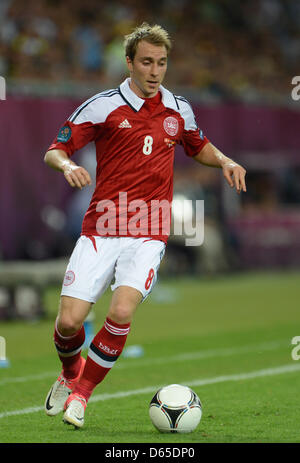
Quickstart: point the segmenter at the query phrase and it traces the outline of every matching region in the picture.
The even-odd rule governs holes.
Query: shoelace
[[[65,387],[69,388],[70,390],[71,382],[62,376],[60,381],[59,384],[59,385],[56,389],[54,393],[54,397],[57,398],[59,398],[65,394]],[[64,387],[61,387],[62,386]]]
[[[83,415],[82,410],[82,406],[83,406],[85,410],[86,404],[86,400],[82,397],[78,395],[75,395],[73,400],[72,401],[72,406],[74,413],[80,417]]]
[[[60,383],[61,384],[62,384],[67,387],[70,387],[72,382],[71,380],[67,380],[65,377],[62,377],[62,379]]]

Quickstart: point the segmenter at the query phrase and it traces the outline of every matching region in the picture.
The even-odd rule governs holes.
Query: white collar
[[[137,96],[135,92],[134,93],[130,87],[130,78],[128,78],[123,82],[122,82],[119,88],[120,93],[122,97],[131,108],[135,111],[139,111],[144,104],[145,100]],[[166,108],[170,108],[176,111],[179,110],[177,102],[174,95],[168,90],[161,85],[160,84],[159,89],[162,95],[162,102]]]

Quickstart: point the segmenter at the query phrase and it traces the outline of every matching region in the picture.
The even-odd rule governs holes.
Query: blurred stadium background
[[[143,21],[162,24],[169,31],[174,42],[165,85],[191,101],[200,126],[209,139],[227,155],[246,166],[248,192],[238,197],[225,183],[219,170],[194,165],[178,147],[176,154],[174,195],[178,198],[205,199],[205,241],[201,247],[185,247],[183,240],[171,236],[160,278],[190,276],[213,278],[238,272],[300,269],[300,163],[299,150],[300,102],[292,99],[292,78],[299,73],[300,43],[300,2],[292,0],[158,0],[147,1],[121,0],[86,0],[0,0],[0,74],[6,80],[6,99],[0,102],[1,169],[0,174],[0,320],[19,318],[30,319],[44,316],[43,290],[50,285],[60,285],[66,262],[80,233],[81,222],[92,192],[91,187],[79,192],[71,189],[60,175],[44,165],[43,156],[62,123],[83,100],[100,91],[117,86],[126,76],[122,44],[123,36]],[[75,156],[92,174],[95,164],[93,146],[88,146]]]

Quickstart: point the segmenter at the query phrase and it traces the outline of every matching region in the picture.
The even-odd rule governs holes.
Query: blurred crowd
[[[101,89],[116,87],[126,74],[122,37],[143,21],[160,24],[168,30],[175,44],[170,59],[170,71],[167,76],[167,84],[176,88],[194,88],[209,96],[226,99],[240,99],[277,98],[290,92],[291,78],[299,73],[297,68],[300,56],[300,2],[292,0],[156,0],[149,1],[121,0],[37,0],[0,0],[0,74],[13,82],[40,81],[46,84],[62,85],[68,82],[93,83]]]

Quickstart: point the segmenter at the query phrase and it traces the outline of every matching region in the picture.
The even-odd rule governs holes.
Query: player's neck
[[[159,90],[154,96],[146,97],[142,97],[142,99],[143,99],[147,102],[155,102],[155,101],[159,102],[161,99],[161,93]]]

